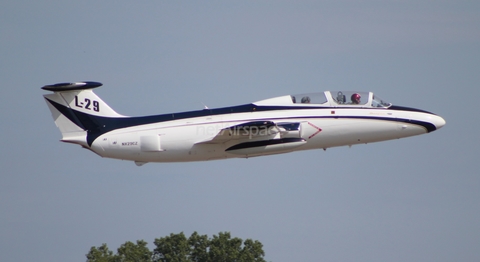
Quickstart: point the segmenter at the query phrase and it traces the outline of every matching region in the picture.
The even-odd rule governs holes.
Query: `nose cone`
[[[404,117],[408,119],[408,123],[409,122],[413,124],[422,126],[426,129],[428,133],[434,131],[443,127],[447,122],[441,117],[428,111],[423,110],[414,108],[399,106],[392,105],[388,109],[397,111],[400,118]]]
[[[431,118],[431,123],[435,125],[436,127],[436,129],[438,129],[442,127],[446,124],[446,121],[441,117],[436,115],[432,115]]]

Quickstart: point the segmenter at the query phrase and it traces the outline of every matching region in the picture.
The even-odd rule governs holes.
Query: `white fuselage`
[[[138,162],[170,162],[197,161],[256,156],[291,152],[299,150],[318,149],[382,141],[407,137],[427,133],[427,129],[423,126],[416,124],[416,121],[431,123],[438,128],[444,125],[444,120],[437,115],[421,112],[373,108],[329,108],[323,109],[311,109],[279,110],[215,115],[182,119],[149,124],[113,130],[98,137],[91,146],[92,150],[103,157],[137,161]],[[239,152],[231,153],[225,150],[240,141],[234,134],[232,139],[221,142],[209,143],[208,141],[226,127],[240,124],[252,121],[273,121],[277,123],[288,122],[294,122],[301,123],[299,131],[287,135],[302,138],[306,141],[300,145],[286,146],[279,146],[270,150],[266,147],[245,149]],[[241,137],[242,141],[254,141],[278,138],[279,133],[259,134],[262,130],[256,130]],[[397,119],[411,120],[415,123],[404,122]]]
[[[62,134],[62,141],[81,145],[103,157],[135,161],[138,166],[148,162],[175,162],[198,161],[233,158],[241,158],[284,153],[300,150],[318,149],[382,141],[418,135],[434,131],[445,125],[444,118],[423,110],[392,105],[370,92],[340,91],[329,91],[276,97],[238,106],[148,116],[128,117],[118,114],[91,90],[103,84],[96,82],[75,82],[48,85],[41,88],[54,93],[44,96],[57,126]]]

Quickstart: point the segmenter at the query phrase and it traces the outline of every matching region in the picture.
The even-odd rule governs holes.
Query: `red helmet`
[[[354,101],[359,102],[361,97],[360,94],[356,93],[355,93],[351,96],[351,100]]]

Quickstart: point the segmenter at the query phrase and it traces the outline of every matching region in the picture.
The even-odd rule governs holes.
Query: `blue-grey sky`
[[[480,1],[172,1],[53,1],[4,1],[0,3],[0,132],[2,139],[0,150],[0,261],[83,261],[90,247],[106,243],[114,250],[126,241],[145,240],[153,247],[153,239],[182,231],[188,236],[194,231],[211,236],[223,230],[243,239],[250,238],[263,242],[267,261],[480,261],[480,143],[478,139],[480,82]],[[430,134],[387,142],[246,159],[172,164],[148,164],[139,168],[130,162],[102,158],[77,146],[59,142],[60,136],[42,96],[41,85],[84,80],[99,81],[105,85],[95,91],[120,114],[139,115],[175,112],[242,104],[280,95],[331,90],[356,90],[371,91],[394,104],[424,109],[442,115],[448,123],[445,127]]]

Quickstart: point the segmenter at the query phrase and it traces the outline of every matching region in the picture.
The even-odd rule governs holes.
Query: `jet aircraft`
[[[349,146],[402,138],[428,133],[443,127],[446,122],[442,117],[424,110],[394,105],[383,100],[371,92],[335,91],[280,96],[247,104],[229,107],[148,116],[130,117],[118,114],[91,90],[103,85],[97,82],[75,82],[47,85],[41,88],[53,92],[43,96],[62,135],[62,142],[77,144],[103,157],[133,161],[139,166],[149,162],[175,162],[200,161],[233,158],[244,158],[313,149],[324,149],[341,146]]]

